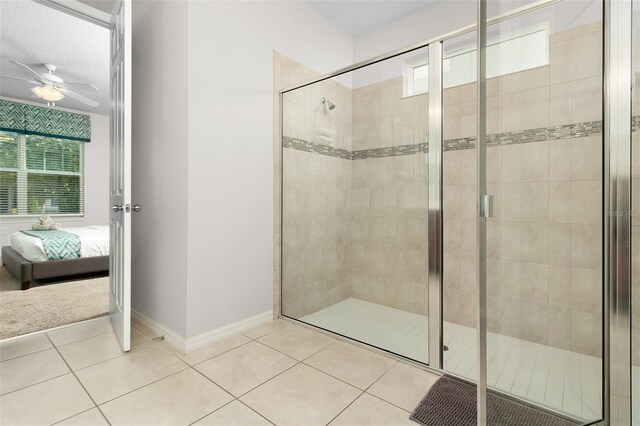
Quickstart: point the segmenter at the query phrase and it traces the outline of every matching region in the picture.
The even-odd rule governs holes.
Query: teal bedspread
[[[38,231],[26,230],[22,233],[41,239],[45,252],[50,260],[58,260],[78,258],[81,256],[81,244],[80,237],[75,234],[58,230]]]

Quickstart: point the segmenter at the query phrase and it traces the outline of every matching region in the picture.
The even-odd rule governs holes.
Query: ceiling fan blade
[[[47,81],[47,79],[39,73],[34,70],[25,64],[17,61],[10,61],[13,63],[18,66],[23,68],[29,71],[38,77],[43,81]]]
[[[69,89],[61,87],[59,87],[55,88],[67,96],[85,104],[92,107],[96,107],[100,105],[98,102],[88,98],[84,96]]]
[[[99,90],[95,85],[89,83],[73,82],[68,82],[66,81],[62,84],[67,85],[75,85],[88,86],[94,90],[96,92],[100,91]]]
[[[0,75],[0,78],[5,78],[19,81],[26,82],[33,84],[41,84],[43,83],[33,80],[32,80],[21,78],[12,77],[10,76]]]

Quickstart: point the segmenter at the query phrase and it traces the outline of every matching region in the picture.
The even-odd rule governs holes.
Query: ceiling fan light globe
[[[44,96],[43,97],[44,100],[51,101],[53,102],[61,100],[65,98],[65,95],[57,91],[54,91]]]
[[[43,85],[41,86],[36,86],[30,89],[36,96],[47,101],[53,102],[58,101],[66,97],[65,95],[55,88],[47,85]]]

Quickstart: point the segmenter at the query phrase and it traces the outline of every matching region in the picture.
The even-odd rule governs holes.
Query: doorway
[[[72,7],[54,2],[3,2],[3,29],[2,82],[1,163],[0,214],[3,254],[2,282],[3,286],[2,338],[31,333],[101,316],[109,316],[124,351],[130,347],[130,212],[139,210],[129,205],[130,188],[130,58],[130,13],[125,20],[123,11],[130,8],[130,2],[114,2],[112,15],[81,4]],[[110,206],[109,194],[114,194],[123,207],[116,211]],[[33,16],[29,21],[37,30],[11,23],[24,22],[23,16]],[[50,37],[38,37],[48,32]]]

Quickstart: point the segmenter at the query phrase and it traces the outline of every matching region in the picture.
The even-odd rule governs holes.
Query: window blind
[[[78,215],[84,213],[84,171],[83,166],[84,146],[81,142],[34,135],[25,135],[8,132],[0,132],[0,216],[14,216],[37,215],[44,213],[52,215]]]

